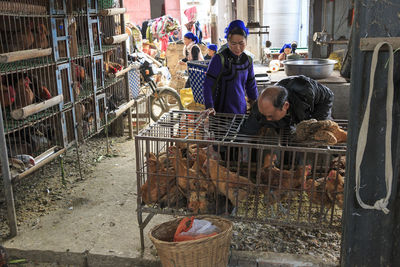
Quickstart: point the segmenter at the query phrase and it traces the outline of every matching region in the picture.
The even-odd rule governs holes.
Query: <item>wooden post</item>
[[[8,219],[8,224],[10,229],[10,233],[12,237],[17,236],[17,225],[16,214],[13,195],[13,191],[11,181],[11,177],[9,168],[9,164],[5,137],[4,128],[2,108],[0,104],[0,157],[2,169],[3,183],[4,188],[7,207]]]
[[[127,111],[128,109],[128,120],[129,138],[133,139],[132,118],[132,112],[131,105],[129,105]],[[128,77],[128,72],[126,72],[125,75],[125,92],[127,97],[127,101],[131,100],[130,99],[130,93]],[[124,61],[124,66],[126,70],[128,67],[128,62],[127,47],[125,42],[122,49],[123,53]],[[121,33],[126,35],[125,30],[125,19],[124,14],[121,14]],[[120,0],[120,7],[123,8],[124,1]],[[133,67],[132,64],[129,68]]]
[[[394,62],[394,87],[395,96],[393,100],[393,128],[391,136],[392,140],[393,174],[392,194],[388,206],[390,212],[386,214],[378,210],[367,210],[360,207],[355,194],[355,164],[358,138],[367,102],[370,77],[372,51],[360,51],[360,39],[366,37],[399,37],[398,23],[399,19],[397,11],[393,10],[393,6],[400,4],[399,0],[387,1],[355,1],[355,18],[352,36],[352,58],[350,104],[351,109],[350,113],[345,187],[345,205],[343,215],[342,253],[341,266],[400,266],[400,245],[399,241],[400,231],[400,200],[399,196],[400,142],[400,101],[399,97],[400,83],[400,54],[396,52]],[[385,144],[387,76],[388,69],[385,65],[388,59],[388,52],[380,51],[374,82],[375,86],[371,101],[370,122],[367,143],[361,167],[361,184],[360,195],[364,202],[370,205],[374,205],[375,201],[386,196],[385,175],[385,158],[384,154]]]
[[[310,3],[310,10],[309,27],[310,31],[309,38],[309,52],[310,58],[319,58],[321,55],[321,49],[320,45],[317,45],[312,39],[314,33],[316,32],[320,32],[322,29],[322,15],[323,1],[315,0],[311,0]]]

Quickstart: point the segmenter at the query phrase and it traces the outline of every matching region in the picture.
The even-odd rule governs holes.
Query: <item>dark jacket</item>
[[[267,121],[264,115],[259,112],[257,102],[252,106],[250,114],[248,118],[244,123],[240,130],[241,134],[255,135],[263,127],[280,129],[287,128],[291,128],[298,123],[304,120],[315,119],[320,120],[331,119],[331,109],[333,104],[334,96],[333,92],[329,88],[306,76],[301,75],[284,79],[275,84],[285,87],[288,91],[288,97],[289,107],[287,115],[279,121]]]

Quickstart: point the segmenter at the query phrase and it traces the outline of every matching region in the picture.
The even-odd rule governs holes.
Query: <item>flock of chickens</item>
[[[268,197],[268,204],[282,203],[295,192],[306,192],[311,202],[318,205],[322,205],[327,208],[331,208],[335,205],[343,207],[344,174],[345,156],[333,160],[327,177],[313,178],[310,165],[300,166],[295,170],[282,170],[275,166],[273,157],[268,153],[265,157],[259,180],[241,176],[221,165],[218,153],[213,150],[212,146],[204,147],[194,144],[187,147],[180,147],[179,143],[175,146],[168,147],[168,151],[157,155],[150,153],[146,155],[147,161],[147,180],[141,187],[141,196],[144,203],[149,204],[159,203],[161,207],[170,206],[181,208],[187,207],[192,213],[216,213],[225,211],[225,205],[228,199],[228,212],[256,194],[262,194]]]

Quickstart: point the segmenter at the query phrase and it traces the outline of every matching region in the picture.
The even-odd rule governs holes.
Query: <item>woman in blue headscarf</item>
[[[203,56],[198,45],[197,45],[199,41],[198,37],[191,32],[189,32],[184,35],[183,41],[185,45],[183,51],[183,55],[186,57],[182,59],[180,63],[185,65],[187,61],[200,60],[204,60]]]
[[[198,37],[191,32],[189,32],[184,35],[183,41],[185,45],[183,51],[183,55],[185,56],[179,63],[182,65],[186,64],[187,61],[200,60],[204,60],[203,56],[200,49],[198,45],[197,45],[199,41]],[[187,88],[191,87],[190,83],[190,79],[188,78],[185,84],[185,88]]]
[[[285,43],[279,52],[281,54],[279,55],[278,60],[282,61],[287,59],[287,55],[289,55],[290,54],[292,50],[291,45],[292,44],[288,43],[286,45]]]
[[[247,110],[246,95],[251,105],[257,99],[258,93],[254,73],[252,58],[244,52],[247,44],[247,37],[249,33],[242,20],[236,20],[231,22],[225,30],[227,42],[227,47],[221,50],[212,58],[208,67],[203,88],[206,109],[211,113],[219,112],[224,113],[245,114]]]
[[[216,44],[208,44],[207,47],[207,53],[204,57],[205,60],[209,60],[213,58],[212,57],[217,53],[218,48]]]

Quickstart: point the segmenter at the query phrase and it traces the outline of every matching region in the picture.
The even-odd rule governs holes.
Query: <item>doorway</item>
[[[165,0],[152,0],[150,1],[151,17],[152,19],[160,17],[164,15],[165,15]]]

